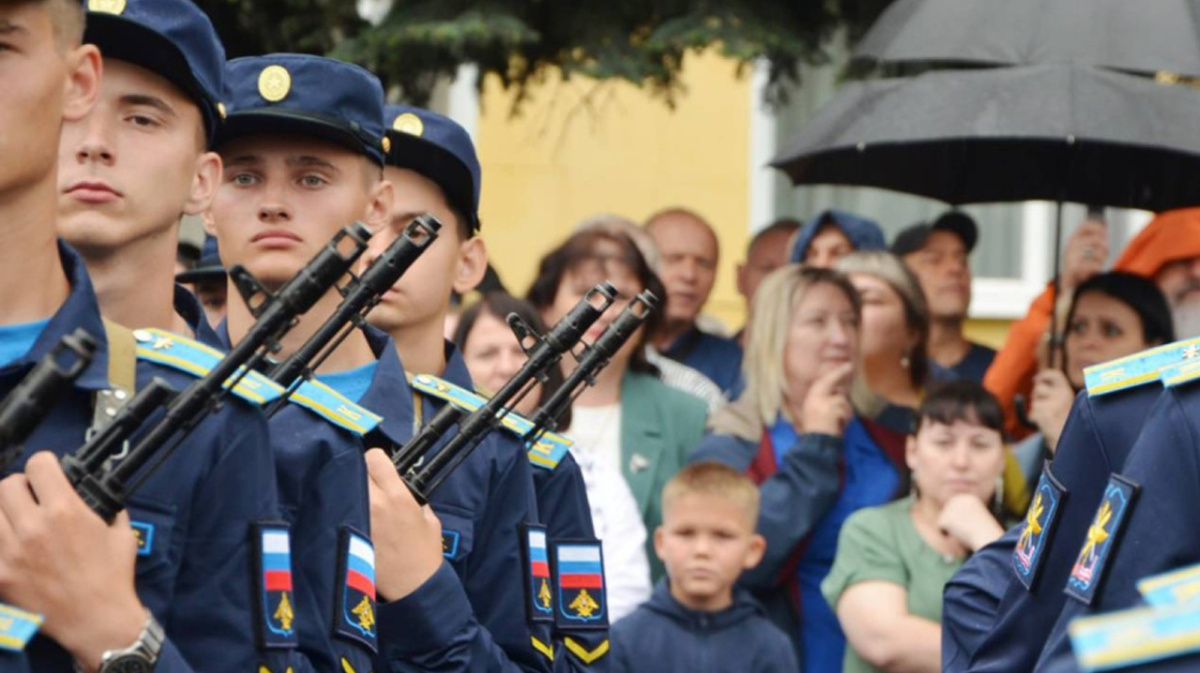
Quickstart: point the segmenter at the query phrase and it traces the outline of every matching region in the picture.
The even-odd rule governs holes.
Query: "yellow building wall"
[[[574,78],[566,83],[556,76],[533,90],[519,117],[510,115],[513,98],[493,76],[484,81],[476,142],[483,170],[482,231],[493,264],[510,291],[522,295],[532,281],[541,256],[560,243],[581,220],[600,213],[616,213],[640,222],[661,208],[684,205],[707,218],[718,232],[722,253],[717,281],[706,311],[734,330],[742,325],[745,307],[735,288],[735,270],[748,241],[751,86],[748,77],[738,77],[734,63],[711,53],[687,56],[681,78],[686,89],[673,110],[661,100],[629,84]],[[966,325],[969,338],[999,348],[1007,333],[1007,321],[973,320]]]
[[[519,118],[510,116],[512,97],[493,77],[485,81],[476,141],[483,169],[481,212],[483,237],[489,247],[493,264],[512,293],[522,294],[532,281],[540,257],[562,241],[580,220],[601,213],[616,213],[640,222],[664,207],[681,206],[694,210],[710,221],[719,235],[722,251],[716,287],[706,310],[736,330],[742,323],[742,301],[735,288],[735,265],[741,260],[748,237],[748,178],[751,87],[748,77],[737,77],[735,64],[710,53],[686,57],[682,79],[686,90],[674,109],[631,84],[573,78],[567,83],[556,77],[534,89]]]

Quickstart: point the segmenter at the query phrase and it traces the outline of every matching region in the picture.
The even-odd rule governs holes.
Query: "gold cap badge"
[[[263,69],[258,80],[258,89],[261,96],[269,102],[278,102],[284,99],[290,91],[291,83],[291,76],[284,67],[277,65],[271,65]]]
[[[386,154],[390,152],[391,146],[391,142],[389,138],[385,136],[382,139],[381,143],[383,151]]]
[[[398,116],[393,123],[393,129],[397,131],[420,137],[423,133],[424,128],[423,123],[419,117],[415,114],[406,112]]]
[[[126,8],[127,3],[126,0],[89,0],[88,5],[88,11],[118,15],[122,14]]]

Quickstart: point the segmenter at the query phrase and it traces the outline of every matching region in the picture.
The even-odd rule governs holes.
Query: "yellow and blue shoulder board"
[[[43,622],[43,616],[0,603],[0,650],[5,650],[18,652],[22,651],[28,642],[37,632]]]
[[[1149,605],[1156,607],[1170,607],[1184,605],[1200,605],[1200,565],[1194,565],[1143,578],[1136,583],[1138,591]]]
[[[136,342],[138,358],[180,371],[199,378],[204,376],[225,356],[222,352],[190,339],[158,329],[147,328],[135,330],[133,334]],[[238,383],[231,392],[252,404],[263,405],[281,397],[283,389],[268,378],[251,370]]]
[[[1200,337],[1157,347],[1115,360],[1090,367],[1084,370],[1085,384],[1090,397],[1095,397],[1162,380],[1166,384],[1166,378],[1160,378],[1160,371],[1166,369],[1189,363],[1200,358]]]
[[[465,411],[473,412],[487,402],[483,396],[429,375],[421,374],[412,378],[411,385],[418,391],[446,401]],[[554,470],[568,451],[572,444],[568,439],[559,435],[547,432],[534,445],[529,447],[527,452],[530,462],[536,466]],[[501,424],[506,430],[520,438],[525,437],[533,428],[533,422],[511,411],[502,418]]]
[[[1168,608],[1144,607],[1097,616],[1077,619],[1069,625],[1069,635],[1080,669],[1089,672],[1123,668],[1200,651],[1200,607],[1190,605]]]
[[[290,402],[305,408],[327,421],[350,432],[362,436],[374,430],[382,421],[382,417],[348,399],[329,386],[316,380],[308,380],[300,385],[289,398]]]

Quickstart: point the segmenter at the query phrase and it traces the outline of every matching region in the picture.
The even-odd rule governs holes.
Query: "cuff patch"
[[[296,610],[290,550],[290,536],[288,524],[260,522],[251,526],[255,553],[255,615],[260,646],[264,649],[293,648],[297,646],[297,637],[294,624]]]
[[[553,563],[554,584],[556,588],[555,625],[562,629],[604,629],[608,626],[602,552],[600,542],[593,541],[558,541],[551,543]]]
[[[373,546],[367,536],[348,526],[340,528],[340,548],[338,577],[336,582],[337,592],[333,629],[335,635],[366,646],[372,654],[377,653],[375,558]]]

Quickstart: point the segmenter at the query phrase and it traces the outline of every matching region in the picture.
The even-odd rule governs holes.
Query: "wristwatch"
[[[127,648],[103,652],[97,673],[151,673],[155,667],[160,655],[165,637],[164,631],[152,614],[147,609],[147,621],[136,641]]]

